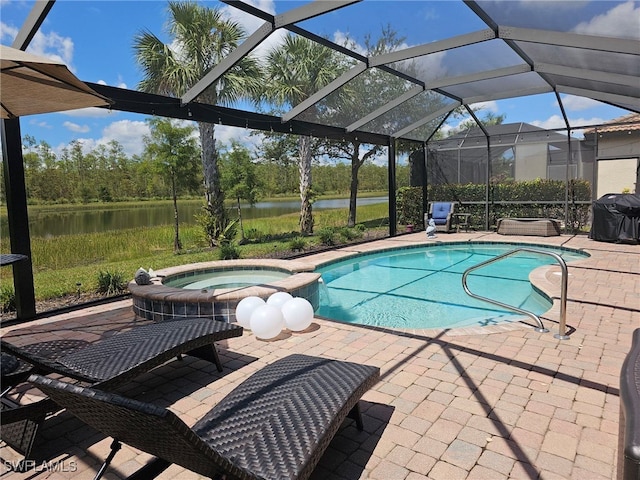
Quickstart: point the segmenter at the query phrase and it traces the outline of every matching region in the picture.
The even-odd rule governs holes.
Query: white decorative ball
[[[250,320],[250,327],[257,338],[264,339],[271,339],[277,337],[284,327],[284,319],[280,308],[269,304],[265,304],[255,309],[252,314]]]
[[[250,328],[250,321],[252,313],[259,307],[265,305],[265,301],[261,298],[256,296],[250,296],[242,299],[237,305],[235,313],[237,322],[243,327]]]
[[[313,307],[309,301],[303,298],[298,297],[290,300],[283,305],[281,310],[283,315],[286,327],[292,331],[301,331],[307,329],[311,324],[314,317],[314,312]]]
[[[287,292],[276,292],[269,297],[266,302],[268,305],[272,305],[276,307],[281,308],[285,303],[293,298],[292,295]]]

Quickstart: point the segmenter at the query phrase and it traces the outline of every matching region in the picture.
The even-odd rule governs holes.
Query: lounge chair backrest
[[[119,395],[74,385],[38,375],[33,375],[28,379],[60,406],[67,409],[89,426],[119,441],[208,477],[237,470],[224,459],[216,456],[215,451],[205,443],[181,420],[169,410],[150,404],[126,398]]]
[[[434,202],[432,210],[432,216],[436,221],[439,219],[446,219],[451,212],[451,202]]]

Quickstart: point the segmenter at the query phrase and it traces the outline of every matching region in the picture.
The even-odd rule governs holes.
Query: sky
[[[145,0],[112,1],[74,0],[57,0],[27,51],[63,61],[75,75],[84,81],[131,89],[136,89],[142,75],[135,62],[132,44],[135,35],[147,29],[165,41],[169,40],[163,29],[167,18],[165,1]],[[416,9],[416,0],[396,1],[366,0],[361,3],[300,23],[301,27],[340,43],[346,37],[353,38],[361,49],[367,33],[374,38],[387,25],[394,25],[406,48],[486,28],[485,24],[462,2],[447,0],[423,3]],[[116,139],[128,155],[141,154],[143,147],[142,139],[149,131],[144,116],[95,108],[22,117],[20,121],[22,134],[34,136],[36,142],[45,141],[58,153],[73,140],[80,141],[86,151]],[[506,16],[509,9],[520,5],[530,8],[531,15],[542,10],[555,12],[546,22],[571,22],[557,27],[589,34],[613,24],[621,31],[629,30],[629,38],[639,38],[640,32],[640,2],[631,0],[598,2],[598,9],[588,17],[566,14],[556,1],[553,11],[547,8],[551,0],[512,0],[499,5]],[[545,128],[561,128],[565,125],[554,94],[486,102],[480,111],[506,115],[505,123],[524,122]],[[572,125],[596,125],[624,115],[629,112],[581,97],[562,95],[563,103]],[[0,0],[0,44],[11,45],[33,5],[33,0]],[[216,127],[216,138],[225,145],[234,139],[246,144],[255,144],[260,139],[247,130],[220,125]],[[263,22],[223,3],[204,1],[207,6],[220,6],[224,15],[240,23],[250,34]],[[253,4],[265,11],[278,14],[299,6],[305,2],[262,0],[253,0]],[[270,47],[279,43],[285,32],[278,30],[261,45],[257,54],[262,57]],[[591,2],[573,0],[571,7],[582,6]],[[444,126],[448,129],[455,128],[459,118]],[[412,8],[401,8],[410,3]]]

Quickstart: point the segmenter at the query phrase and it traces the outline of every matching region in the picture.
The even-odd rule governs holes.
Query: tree
[[[252,162],[249,150],[244,146],[233,140],[230,149],[220,155],[220,165],[222,185],[224,192],[236,198],[239,224],[241,235],[241,241],[244,241],[244,234],[242,220],[240,201],[245,200],[252,206],[258,201],[262,185],[257,173],[256,165]]]
[[[293,107],[301,102],[336,78],[347,66],[345,62],[341,60],[335,51],[303,37],[296,36],[289,34],[281,45],[270,51],[267,57],[267,64],[266,68],[268,81],[265,86],[265,96],[271,101],[280,106]],[[300,135],[298,139],[298,166],[300,181],[299,187],[301,203],[300,220],[299,225],[302,234],[311,234],[313,230],[313,219],[312,210],[313,196],[311,172],[313,153],[313,140],[311,136]]]
[[[406,80],[377,68],[371,68],[362,73],[334,95],[327,102],[326,114],[331,124],[346,126],[364,117],[381,106],[395,99],[416,86]],[[327,144],[327,154],[332,157],[346,159],[351,167],[351,179],[349,209],[347,225],[354,226],[356,222],[357,196],[359,185],[359,171],[366,162],[375,158],[383,151],[380,145],[365,145],[356,138],[352,140]],[[369,126],[372,131],[378,130],[392,133],[401,129],[440,107],[442,102],[429,92],[424,92],[419,95],[379,117],[373,120]],[[374,41],[370,35],[365,36],[364,49],[367,57],[373,57],[395,51],[403,47],[405,39],[399,36],[390,26],[384,27],[378,39]],[[411,75],[416,72],[417,68],[413,61],[407,61],[402,64],[402,71]],[[343,44],[353,50],[357,50],[356,42],[348,37]],[[405,146],[400,144],[398,150],[402,150]]]
[[[483,117],[479,119],[483,126],[494,125],[502,125],[506,117],[506,114],[496,114],[490,111],[488,111]],[[473,118],[468,118],[460,123],[456,129],[452,129],[448,132],[448,136],[456,135],[470,129],[478,128],[478,126]],[[482,111],[484,107],[474,108],[473,110],[477,117]]]
[[[168,31],[171,41],[167,45],[149,31],[139,32],[134,39],[134,48],[137,62],[143,71],[144,78],[138,86],[143,91],[180,97],[210,70],[239,45],[246,35],[241,26],[234,22],[224,19],[219,9],[205,7],[194,2],[182,2],[170,1],[168,5],[169,11]],[[199,126],[206,205],[205,209],[212,219],[207,232],[211,246],[215,245],[218,237],[226,227],[228,220],[224,206],[224,195],[221,189],[218,165],[218,155],[215,139],[215,124],[200,122]],[[230,104],[241,98],[257,98],[261,90],[263,76],[258,63],[252,56],[245,56],[225,75],[210,86],[198,97],[199,101],[209,104]]]
[[[296,136],[288,134],[284,134],[273,132],[260,133],[261,139],[258,145],[257,150],[259,156],[258,161],[265,188],[270,194],[282,194],[287,195],[295,192],[298,188],[297,162],[295,158],[298,158]]]
[[[163,175],[170,181],[174,210],[174,252],[182,249],[179,233],[179,221],[177,203],[178,190],[191,187],[198,182],[198,169],[197,160],[199,152],[197,142],[193,135],[195,128],[191,126],[180,126],[170,119],[153,118],[148,121],[151,131],[150,135],[144,137],[145,148],[144,155],[151,159],[159,173]]]
[[[363,144],[355,139],[351,141],[335,143],[326,146],[326,151],[328,155],[334,158],[342,158],[348,160],[350,165],[350,188],[349,209],[347,222],[347,226],[351,227],[355,226],[356,222],[357,194],[359,185],[358,175],[360,169],[366,161],[374,158],[383,149],[378,145],[371,146],[367,149],[362,148]]]

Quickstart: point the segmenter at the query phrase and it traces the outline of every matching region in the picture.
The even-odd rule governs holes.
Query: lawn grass
[[[123,273],[124,278],[132,279],[138,267],[158,269],[196,262],[218,260],[219,250],[209,248],[201,229],[197,226],[181,226],[179,235],[184,249],[178,254],[173,252],[173,226],[158,226],[46,238],[32,237],[32,257],[36,298],[42,300],[96,290],[99,272]],[[244,232],[251,233],[254,238],[239,246],[241,258],[262,257],[289,250],[289,242],[298,236],[298,213],[243,221]],[[386,220],[389,208],[385,203],[358,207],[358,221],[368,227],[386,231],[388,227]],[[322,210],[314,213],[316,233],[327,227],[345,227],[349,209]],[[12,268],[0,269],[0,282],[3,286],[12,285]],[[320,243],[318,235],[304,238],[308,248]],[[8,244],[3,242],[2,249],[8,251]]]

